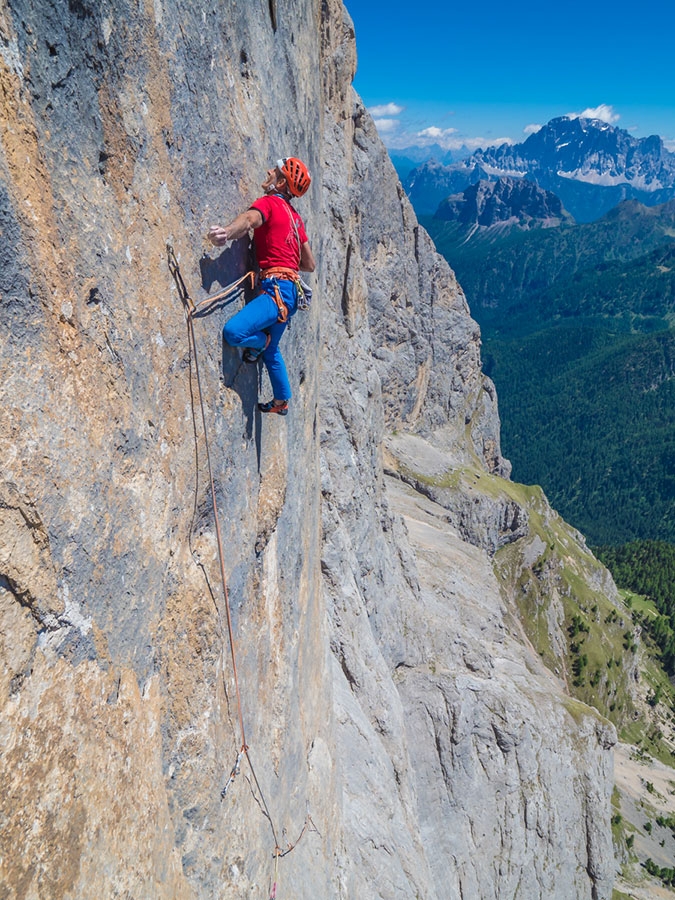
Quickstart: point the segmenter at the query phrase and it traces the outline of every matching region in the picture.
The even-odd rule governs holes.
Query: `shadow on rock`
[[[202,288],[209,293],[213,292],[214,283],[224,287],[240,278],[247,272],[255,269],[254,255],[251,246],[244,240],[239,240],[223,250],[216,258],[212,258],[205,252],[200,261],[200,268]]]
[[[222,344],[222,371],[224,385],[238,394],[241,401],[242,410],[245,420],[245,430],[244,435],[247,440],[252,440],[255,434],[258,471],[260,471],[261,447],[261,416],[257,405],[262,379],[261,363],[249,364],[242,361],[242,351],[232,347],[223,339]]]
[[[261,379],[260,363],[253,365],[243,363],[241,350],[230,346],[222,338],[222,376],[225,387],[235,391],[240,397],[243,414],[245,418],[245,439],[252,440],[255,434],[258,465],[259,470],[261,449],[260,436],[260,416],[257,405]],[[253,269],[254,265],[253,255],[250,246],[240,241],[226,249],[214,260],[206,253],[200,260],[202,288],[210,293],[217,293],[218,287],[225,287],[241,278],[244,273]],[[229,315],[233,315],[238,311],[240,299],[245,306],[255,294],[248,279],[240,288],[208,308],[206,315],[227,306],[234,306]]]

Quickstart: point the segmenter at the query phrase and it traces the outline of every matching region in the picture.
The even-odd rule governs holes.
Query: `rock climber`
[[[269,169],[262,185],[264,195],[226,226],[211,226],[208,236],[213,245],[222,246],[228,241],[243,237],[253,230],[253,240],[260,271],[260,293],[229,320],[223,328],[224,339],[231,347],[244,347],[243,360],[254,364],[261,357],[267,367],[274,399],[257,405],[261,412],[287,415],[291,391],[286,365],[279,349],[279,343],[289,320],[296,312],[302,286],[298,271],[314,272],[315,263],[302,219],[291,204],[291,199],[305,195],[311,181],[310,174],[302,161],[294,157],[278,159],[275,166]]]

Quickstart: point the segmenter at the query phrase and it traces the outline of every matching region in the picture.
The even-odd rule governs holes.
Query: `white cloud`
[[[508,137],[491,138],[487,139],[483,137],[470,137],[463,135],[455,128],[442,129],[436,126],[431,126],[416,133],[413,143],[418,146],[427,146],[432,143],[437,144],[446,149],[460,149],[464,148],[475,149],[514,143],[512,139]]]
[[[403,110],[405,108],[394,103],[387,103],[389,104],[378,105],[368,108],[368,112],[375,118],[386,117],[397,117]]]
[[[400,123],[398,119],[392,118],[377,118],[373,120],[377,129],[380,134],[391,132],[397,128]]]
[[[433,144],[441,147],[446,150],[459,149],[467,144],[466,139],[461,137],[457,129],[453,128],[448,128],[444,129],[436,126],[430,126],[422,130],[406,136],[410,145],[422,147],[429,146]]]
[[[540,124],[528,124],[523,130],[524,134],[529,135],[537,133],[543,126]]]
[[[664,147],[671,152],[675,152],[675,139],[663,139]]]
[[[422,138],[430,138],[434,141],[457,133],[457,129],[452,128],[446,129],[442,129],[436,126],[431,126],[417,133],[418,136]]]
[[[594,108],[588,108],[579,113],[569,113],[568,118],[591,118],[598,119],[609,124],[614,124],[620,119],[620,115],[616,113],[611,105],[601,104]]]
[[[376,123],[389,149],[403,149],[409,147],[418,147],[422,148],[437,145],[446,150],[472,150],[505,144],[514,144],[513,140],[508,137],[494,138],[470,137],[461,133],[455,128],[441,128],[437,126],[430,126],[420,131],[415,132],[402,128],[396,131],[393,126],[397,124],[397,120],[393,120],[393,124],[386,123],[390,133],[385,134],[379,122]]]

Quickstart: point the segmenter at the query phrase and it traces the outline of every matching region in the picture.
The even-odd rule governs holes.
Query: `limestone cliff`
[[[267,898],[314,898],[609,898],[613,867],[609,821],[613,727],[587,706],[571,701],[525,637],[508,579],[500,585],[492,561],[501,548],[526,545],[524,568],[537,559],[528,517],[542,513],[507,496],[494,388],[480,372],[480,337],[455,278],[415,219],[371,121],[351,88],[356,58],[352,24],[339,0],[229,3],[176,0],[10,0],[0,10],[0,362],[2,373],[0,516],[0,896],[7,898]],[[255,404],[265,379],[220,342],[220,329],[241,298],[194,322],[222,536],[248,755],[229,783],[242,743],[195,376],[183,306],[167,265],[167,242],[173,246],[195,300],[246,270],[246,241],[215,253],[203,241],[208,225],[226,220],[250,202],[270,161],[293,151],[304,158],[315,176],[310,193],[298,203],[319,262],[312,310],[297,316],[283,342],[295,393],[289,418],[262,421]],[[448,475],[440,494],[418,489]]]

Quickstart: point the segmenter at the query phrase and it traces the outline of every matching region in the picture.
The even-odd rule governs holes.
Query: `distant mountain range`
[[[468,156],[471,151],[467,149],[463,152],[445,150],[439,145],[435,144],[424,147],[417,147],[413,146],[401,149],[390,149],[389,155],[402,183],[406,183],[412,170],[427,162],[433,161],[445,167],[455,163]]]
[[[648,206],[654,206],[675,198],[675,154],[666,150],[660,137],[635,138],[626,131],[596,119],[560,117],[552,120],[522,143],[478,150],[466,158],[446,165],[435,160],[425,162],[411,171],[403,183],[418,215],[431,215],[447,197],[464,191],[467,187],[480,181],[496,181],[501,178],[525,179],[557,195],[568,212],[579,222],[593,221],[625,199],[635,199]]]

